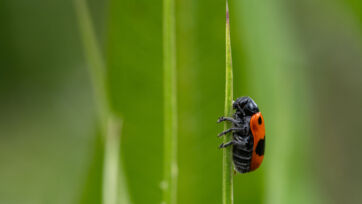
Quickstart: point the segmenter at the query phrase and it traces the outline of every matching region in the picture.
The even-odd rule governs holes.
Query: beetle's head
[[[259,112],[259,109],[256,103],[249,97],[241,97],[237,99],[236,100],[233,104],[233,108],[236,109],[237,112],[244,112],[246,116],[250,116],[254,115],[254,114]]]

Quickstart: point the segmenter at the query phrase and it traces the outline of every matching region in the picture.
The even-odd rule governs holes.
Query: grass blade
[[[175,4],[174,0],[163,0],[163,50],[164,58],[163,56],[164,76],[164,179],[162,183],[163,197],[163,204],[176,204],[177,184],[177,113],[176,92],[177,94],[176,85],[176,56],[175,33]]]
[[[85,0],[75,0],[75,6],[77,15],[86,58],[88,62],[88,66],[90,73],[98,115],[100,119],[102,136],[104,137],[104,143],[105,147],[104,151],[103,175],[102,198],[102,204],[114,204],[119,203],[126,204],[130,203],[125,181],[120,154],[120,138],[121,120],[112,114],[107,94],[106,81],[106,71],[104,62],[102,58],[100,50],[98,46],[92,23]]]
[[[122,169],[122,162],[120,159],[120,139],[122,124],[122,120],[114,116],[110,118],[109,116],[107,137],[105,143],[105,153],[103,175],[103,204],[115,204],[117,203],[126,204],[130,203],[129,200],[127,189],[125,185],[127,183],[123,174],[119,173]]]
[[[100,50],[98,46],[91,19],[89,13],[87,5],[85,0],[75,0],[75,6],[80,30],[81,38],[84,48],[86,61],[88,62],[88,67],[90,74],[94,95],[94,99],[96,103],[97,108],[97,112],[101,121],[102,134],[107,132],[107,123],[109,112],[109,105],[108,98],[106,94],[106,79],[105,66]]]
[[[228,1],[226,1],[226,59],[226,73],[225,96],[225,103],[224,116],[231,116],[232,114],[233,88],[233,82],[232,59],[231,54],[230,31],[230,27],[229,14]],[[228,147],[223,149],[223,171],[222,194],[222,198],[223,204],[233,204],[233,189],[232,166],[231,157],[232,151],[231,153],[232,148]],[[229,133],[224,138],[224,143],[226,143],[232,139]],[[226,130],[230,128],[231,124],[225,122],[224,129]]]

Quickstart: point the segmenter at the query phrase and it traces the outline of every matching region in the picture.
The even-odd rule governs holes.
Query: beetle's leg
[[[251,138],[240,138],[236,137],[235,139],[234,137],[233,143],[234,145],[238,145],[238,147],[244,151],[248,152],[252,152],[253,148],[253,146],[248,145],[250,141],[248,140]]]
[[[234,124],[236,124],[241,123],[239,121],[234,119],[235,118],[227,117],[220,117],[217,122],[218,123],[225,121],[229,121],[233,123]]]
[[[232,128],[226,130],[222,132],[218,135],[219,137],[233,131],[240,131],[244,129],[240,128],[234,128],[236,127]]]
[[[229,146],[234,144],[234,141],[231,141],[224,144],[223,142],[219,147],[220,148],[225,148]]]
[[[235,144],[239,145],[244,146],[248,143],[248,140],[246,138],[242,138],[241,140],[241,138],[237,138],[236,140],[235,138],[234,144]]]

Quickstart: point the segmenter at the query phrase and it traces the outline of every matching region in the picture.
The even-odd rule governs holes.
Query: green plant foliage
[[[128,190],[128,199],[121,190],[117,195],[136,204],[160,204],[163,200],[161,187],[164,169],[164,155],[165,104],[164,97],[163,0],[111,0],[107,1],[83,0],[89,6],[89,19],[79,23],[74,8],[75,0],[39,0],[25,1],[1,0],[0,5],[0,184],[0,203],[98,204],[104,202],[104,178],[106,122],[99,124],[99,110],[105,109],[123,118],[120,142],[117,138],[108,143],[116,161],[109,164],[119,163],[119,168],[124,167],[123,189]],[[248,95],[254,99],[262,111],[266,126],[266,148],[264,162],[258,170],[251,173],[233,175],[234,203],[361,203],[361,176],[362,166],[359,161],[361,153],[360,123],[362,83],[361,4],[359,0],[290,1],[286,0],[230,0],[231,44],[233,53],[233,98]],[[225,114],[225,1],[196,0],[175,0],[176,30],[176,91],[178,119],[177,159],[178,165],[177,204],[222,204],[223,151],[217,148],[224,141],[216,135],[225,128],[215,121]],[[93,71],[93,80],[89,74],[89,64],[105,67],[104,72]],[[105,85],[94,98],[94,87],[98,80]],[[87,45],[84,51],[83,40],[97,37],[97,43]],[[95,30],[86,28],[90,18]],[[83,39],[79,27],[83,27]]]
[[[162,54],[162,2],[146,1],[115,1],[111,0],[109,3],[109,21],[106,51],[110,92],[113,106],[116,111],[122,114],[124,120],[121,153],[124,157],[125,173],[129,182],[129,189],[131,200],[135,203],[157,203],[161,202],[161,186],[163,167],[162,163],[163,141],[163,85],[162,81],[163,77]]]
[[[163,150],[164,148],[163,156],[164,160],[163,179],[161,183],[161,187],[163,191],[163,198],[162,203],[167,204],[176,204],[177,200],[177,186],[178,174],[177,151],[177,134],[178,130],[177,99],[176,78],[177,80],[176,63],[176,42],[175,35],[176,31],[175,10],[175,0],[164,0],[163,3],[163,84],[164,98],[163,102],[164,110],[164,143]]]
[[[111,112],[112,108],[110,106],[107,87],[106,84],[106,69],[96,37],[86,0],[75,0],[75,7],[78,19],[81,37],[82,37],[85,54],[88,64],[89,73],[91,78],[94,98],[96,105],[104,145],[104,156],[102,172],[102,204],[115,204],[120,202],[124,204],[129,204],[129,198],[126,179],[124,175],[122,161],[120,154],[120,139],[122,124],[122,120]]]
[[[225,62],[226,67],[225,72],[226,77],[225,78],[225,102],[224,115],[227,117],[232,117],[233,112],[232,108],[233,98],[233,81],[232,58],[230,37],[230,19],[229,12],[228,1],[226,1],[226,14],[225,45],[226,56],[225,58],[226,64]],[[228,147],[223,149],[223,171],[222,196],[223,204],[233,204],[233,175],[232,152],[232,148]],[[224,141],[223,139],[224,144],[232,140],[232,134],[224,135]],[[224,123],[224,130],[231,128],[231,123]]]
[[[302,149],[310,145],[310,124],[305,120],[308,118],[309,102],[311,96],[307,94],[309,87],[306,83],[303,65],[304,59],[293,37],[293,28],[285,18],[281,1],[269,2],[257,2],[241,1],[234,4],[238,10],[239,28],[243,34],[245,58],[244,63],[249,88],[246,92],[256,100],[262,111],[266,122],[266,150],[265,161],[260,172],[255,173],[263,175],[265,186],[263,202],[268,203],[316,203],[314,196],[312,184],[308,172],[308,165],[304,161],[311,155],[305,154],[300,158]],[[303,128],[299,127],[302,123]]]

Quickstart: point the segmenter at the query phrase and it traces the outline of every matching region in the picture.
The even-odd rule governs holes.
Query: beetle
[[[224,121],[232,123],[232,127],[222,132],[218,135],[219,137],[231,132],[232,134],[232,140],[226,143],[222,143],[219,148],[224,148],[232,146],[232,156],[235,169],[237,171],[240,173],[245,173],[253,171],[258,168],[261,164],[263,160],[264,156],[265,144],[265,129],[264,120],[262,115],[256,103],[248,96],[244,96],[236,99],[233,103],[233,108],[235,112],[232,117],[220,117],[217,122],[219,123]]]

